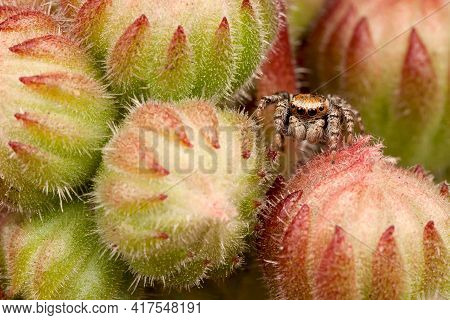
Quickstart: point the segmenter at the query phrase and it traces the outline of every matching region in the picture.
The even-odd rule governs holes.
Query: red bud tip
[[[0,32],[12,32],[36,30],[45,30],[51,32],[56,31],[58,26],[54,20],[49,16],[45,14],[38,11],[24,11],[12,16],[0,23]]]
[[[268,202],[273,202],[274,200],[275,202],[277,197],[282,195],[282,191],[285,184],[285,179],[282,175],[278,175],[275,179],[270,187],[266,193],[266,197]]]
[[[39,123],[37,120],[33,119],[32,118],[29,113],[25,112],[26,113],[18,113],[14,114],[14,116],[17,120],[21,121],[26,125],[35,125]]]
[[[374,45],[368,21],[366,17],[362,17],[359,21],[355,27],[354,31],[347,49],[346,62],[346,67],[350,67],[353,65],[358,63],[374,50]]]
[[[131,122],[140,128],[151,130],[165,134],[169,133],[176,137],[183,145],[191,149],[193,146],[188,137],[184,126],[181,119],[173,109],[164,105],[148,103],[144,107],[137,109],[137,110],[132,117]]]
[[[81,93],[88,93],[94,96],[100,96],[104,93],[96,81],[81,74],[72,74],[61,72],[59,73],[51,73],[19,78],[20,81],[29,88],[49,94],[51,93],[46,89],[55,89],[78,98]]]
[[[390,226],[382,235],[375,251],[372,264],[372,285],[373,289],[372,294],[372,299],[400,299],[404,287],[403,282],[404,282],[402,262],[393,234],[395,230],[395,226]]]
[[[253,10],[250,0],[243,0],[241,6],[242,9],[245,9],[253,11]]]
[[[435,226],[434,221],[429,221],[424,228],[423,237],[423,242],[424,262],[425,266],[424,271],[424,281],[425,291],[432,292],[438,289],[441,285],[445,285],[448,273],[448,250],[444,243]]]
[[[249,150],[246,150],[242,151],[242,158],[245,159],[249,159],[251,155],[251,151]]]
[[[101,17],[105,10],[107,5],[111,5],[113,0],[88,0],[83,3],[78,12],[75,23],[75,33],[82,37],[85,32],[89,32],[92,26],[95,25],[95,21]]]
[[[159,232],[153,237],[156,239],[165,240],[169,239],[169,235],[167,233],[163,232]]]
[[[179,25],[173,35],[169,49],[169,53],[170,52],[180,45],[184,45],[185,44],[187,40],[186,35],[184,29],[181,25]]]
[[[17,154],[32,154],[37,152],[37,150],[36,148],[26,144],[20,143],[22,142],[13,141],[9,141],[8,144],[11,149]]]
[[[218,149],[220,149],[220,144],[218,140],[214,140],[212,143],[213,148]]]
[[[8,49],[13,53],[24,56],[29,56],[39,58],[46,58],[67,63],[68,60],[76,58],[74,52],[81,52],[80,48],[67,38],[55,35],[47,35],[45,36],[31,39],[11,47]]]
[[[226,17],[222,17],[224,18],[222,19],[220,24],[218,28],[218,32],[228,32],[229,30],[229,26],[228,19]]]
[[[427,50],[424,44],[420,38],[415,28],[413,28],[410,34],[409,41],[409,46],[406,55],[403,68],[403,76],[414,77],[419,77],[424,79],[424,80],[432,78],[434,79],[435,77],[434,71],[432,67],[432,63]]]
[[[446,182],[442,182],[440,186],[440,195],[446,198],[447,197],[449,196],[449,184]]]
[[[344,230],[340,227],[336,225],[333,237],[323,255],[315,277],[315,283],[313,295],[315,299],[353,299],[357,298],[356,279],[355,264],[353,254],[353,250],[351,244],[347,242]]]
[[[161,194],[158,196],[158,200],[161,201],[163,201],[167,199],[168,197],[169,196],[165,194]]]
[[[267,154],[267,158],[271,161],[273,162],[276,161],[276,160],[278,156],[278,152],[275,150],[270,149],[272,148],[268,148]]]
[[[120,37],[115,46],[109,59],[111,71],[110,72],[114,73],[116,72],[123,73],[125,69],[129,68],[133,63],[133,55],[135,55],[138,48],[137,44],[140,43],[145,32],[150,26],[148,19],[145,15],[142,15],[134,21],[125,31]]]

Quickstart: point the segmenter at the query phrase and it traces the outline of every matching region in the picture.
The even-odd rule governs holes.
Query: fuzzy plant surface
[[[259,246],[266,281],[274,297],[284,299],[387,299],[450,298],[450,233],[450,204],[447,185],[443,183],[441,188],[434,185],[422,167],[417,166],[408,171],[397,167],[391,158],[383,157],[380,145],[371,143],[368,137],[362,137],[355,144],[339,150],[334,154],[322,154],[312,159],[287,182],[278,184],[279,189],[274,188],[268,199],[273,205],[262,218]]]
[[[0,228],[0,272],[5,280],[3,289],[7,298],[44,299],[82,299],[125,299],[131,296],[127,289],[131,282],[130,276],[125,273],[126,267],[124,263],[119,260],[111,260],[109,254],[105,252],[95,231],[95,223],[92,218],[92,213],[87,210],[83,204],[75,202],[67,206],[62,213],[49,212],[43,213],[41,217],[33,216],[30,220],[20,221],[17,215],[10,214]]]
[[[94,173],[100,160],[100,151],[110,132],[108,124],[114,120],[116,112],[101,83],[95,79],[97,75],[86,54],[75,43],[59,34],[59,26],[52,18],[38,11],[14,7],[0,6],[0,94],[1,98],[0,103],[0,206],[27,212],[41,212],[59,205],[58,202],[73,197]]]
[[[176,1],[156,0],[145,1],[127,0],[87,0],[81,7],[75,19],[75,32],[91,50],[97,59],[103,62],[104,68],[115,92],[130,97],[144,97],[161,101],[175,101],[192,97],[221,99],[235,92],[251,80],[276,34],[278,23],[277,0],[199,0],[195,1],[187,0]]]
[[[289,22],[291,26],[289,30],[292,42],[296,44],[300,41],[302,36],[310,29],[322,10],[323,10],[325,6],[326,0],[286,0],[287,8],[287,17]]]
[[[244,115],[234,111],[218,110],[212,103],[201,100],[188,100],[176,104],[168,103],[150,102],[137,106],[126,119],[124,123],[104,149],[104,163],[96,180],[95,201],[98,207],[97,221],[98,231],[107,247],[121,256],[128,262],[136,276],[136,281],[157,281],[169,287],[188,287],[199,284],[205,276],[219,276],[227,274],[241,263],[241,254],[246,248],[246,238],[251,234],[256,221],[256,209],[263,194],[272,169],[254,129],[255,124]]]
[[[360,111],[369,133],[383,138],[389,154],[399,157],[404,165],[413,165],[419,163],[441,178],[450,178],[450,139],[449,42],[448,32],[449,26],[449,15],[448,0],[379,0],[367,1],[345,0],[329,0],[326,8],[313,29],[308,40],[305,58],[307,67],[311,69],[311,89],[319,89],[324,93],[334,93],[346,98]]]

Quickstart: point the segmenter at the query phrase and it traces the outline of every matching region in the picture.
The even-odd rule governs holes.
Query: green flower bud
[[[10,215],[5,224],[0,227],[0,270],[6,280],[6,293],[8,297],[15,297],[19,296],[29,299],[124,299],[131,295],[127,290],[130,282],[125,273],[126,268],[125,264],[118,260],[111,259],[110,254],[105,251],[95,233],[95,224],[91,219],[90,214],[82,204],[76,203],[67,206],[63,213],[44,213],[41,217],[33,216],[31,220],[19,221],[16,215]]]
[[[72,41],[58,34],[59,27],[52,18],[40,12],[11,7],[0,7],[0,94],[2,98],[0,102],[0,204],[20,211],[39,212],[58,206],[58,202],[74,196],[77,188],[82,187],[94,173],[100,159],[100,151],[110,132],[108,125],[114,118],[116,113],[102,85],[95,79],[96,73],[85,53]]]
[[[75,32],[92,51],[97,58],[105,62],[104,67],[115,92],[130,97],[143,95],[149,98],[166,101],[174,101],[190,97],[207,98],[221,98],[235,92],[249,81],[257,69],[276,33],[278,16],[276,0],[239,0],[225,1],[221,0],[177,1],[154,0],[148,1],[88,0],[81,7],[76,18]]]
[[[127,118],[124,124],[105,148],[103,168],[96,180],[95,201],[99,207],[97,221],[99,232],[106,245],[126,260],[139,279],[163,282],[167,286],[188,287],[196,284],[207,275],[227,274],[240,263],[240,254],[246,249],[246,238],[251,234],[255,221],[255,209],[269,179],[268,165],[264,151],[258,144],[253,122],[244,115],[232,111],[218,110],[207,101],[185,101],[175,104],[150,102],[135,108]]]

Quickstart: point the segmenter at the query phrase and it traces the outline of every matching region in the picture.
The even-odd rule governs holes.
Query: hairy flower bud
[[[0,109],[0,204],[20,211],[39,212],[53,206],[52,202],[72,197],[75,193],[75,189],[81,187],[93,174],[100,159],[100,150],[110,131],[108,125],[114,118],[116,113],[101,84],[95,79],[96,74],[85,53],[72,41],[58,34],[59,26],[52,18],[40,12],[21,8],[0,6]],[[51,199],[45,199],[46,193]]]
[[[220,99],[242,87],[252,76],[261,62],[268,47],[276,33],[278,15],[276,1],[272,0],[237,0],[227,1],[219,0],[177,1],[155,0],[147,1],[87,0],[77,14],[75,32],[100,60],[106,61],[104,66],[115,91],[128,97],[143,95],[152,99],[171,101],[192,97],[207,98],[215,97]]]
[[[270,195],[271,200],[277,202],[263,219],[259,246],[266,279],[275,297],[287,299],[387,299],[448,298],[450,293],[449,247],[450,209],[448,194],[440,195],[438,189],[421,170],[406,171],[395,166],[390,159],[382,156],[380,145],[371,145],[367,136],[333,154],[319,155],[300,168],[296,175],[277,191],[278,195]]]
[[[269,177],[265,152],[260,146],[254,130],[254,123],[244,115],[232,111],[216,110],[214,105],[205,101],[185,101],[175,104],[149,102],[134,109],[106,147],[104,153],[104,164],[96,180],[95,198],[98,208],[97,222],[100,235],[107,246],[119,254],[128,262],[139,279],[160,281],[169,286],[188,287],[199,283],[210,271],[214,274],[227,274],[242,261],[240,256],[246,246],[246,237],[250,235],[256,220],[254,212]]]
[[[330,0],[326,9],[309,36],[306,57],[306,64],[311,70],[311,89],[319,89],[325,93],[334,93],[342,96],[360,110],[370,133],[384,138],[389,154],[400,157],[404,164],[420,163],[431,170],[440,177],[450,177],[450,110],[448,90],[449,85],[448,2],[443,0],[401,0],[397,1],[385,0],[364,1],[348,0]]]
[[[131,295],[127,291],[130,279],[125,275],[126,265],[118,260],[113,260],[105,253],[95,232],[95,224],[91,219],[90,214],[79,202],[67,206],[63,213],[43,213],[41,217],[33,216],[31,220],[18,221],[17,215],[9,215],[5,224],[0,225],[0,272],[6,280],[6,288],[5,293],[9,298],[18,297],[29,299],[124,299]]]

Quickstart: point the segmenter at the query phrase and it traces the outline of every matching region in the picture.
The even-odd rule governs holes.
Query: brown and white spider
[[[275,132],[274,142],[277,149],[281,148],[282,144],[282,136],[291,136],[298,140],[306,140],[312,144],[324,143],[331,151],[335,151],[342,142],[352,143],[354,133],[354,123],[357,122],[360,132],[364,133],[364,127],[359,112],[354,109],[343,99],[334,95],[325,96],[313,94],[298,94],[294,95],[286,92],[281,92],[270,96],[266,96],[261,99],[256,112],[257,117],[261,118],[262,112],[268,105],[277,103],[273,117],[274,121]]]

